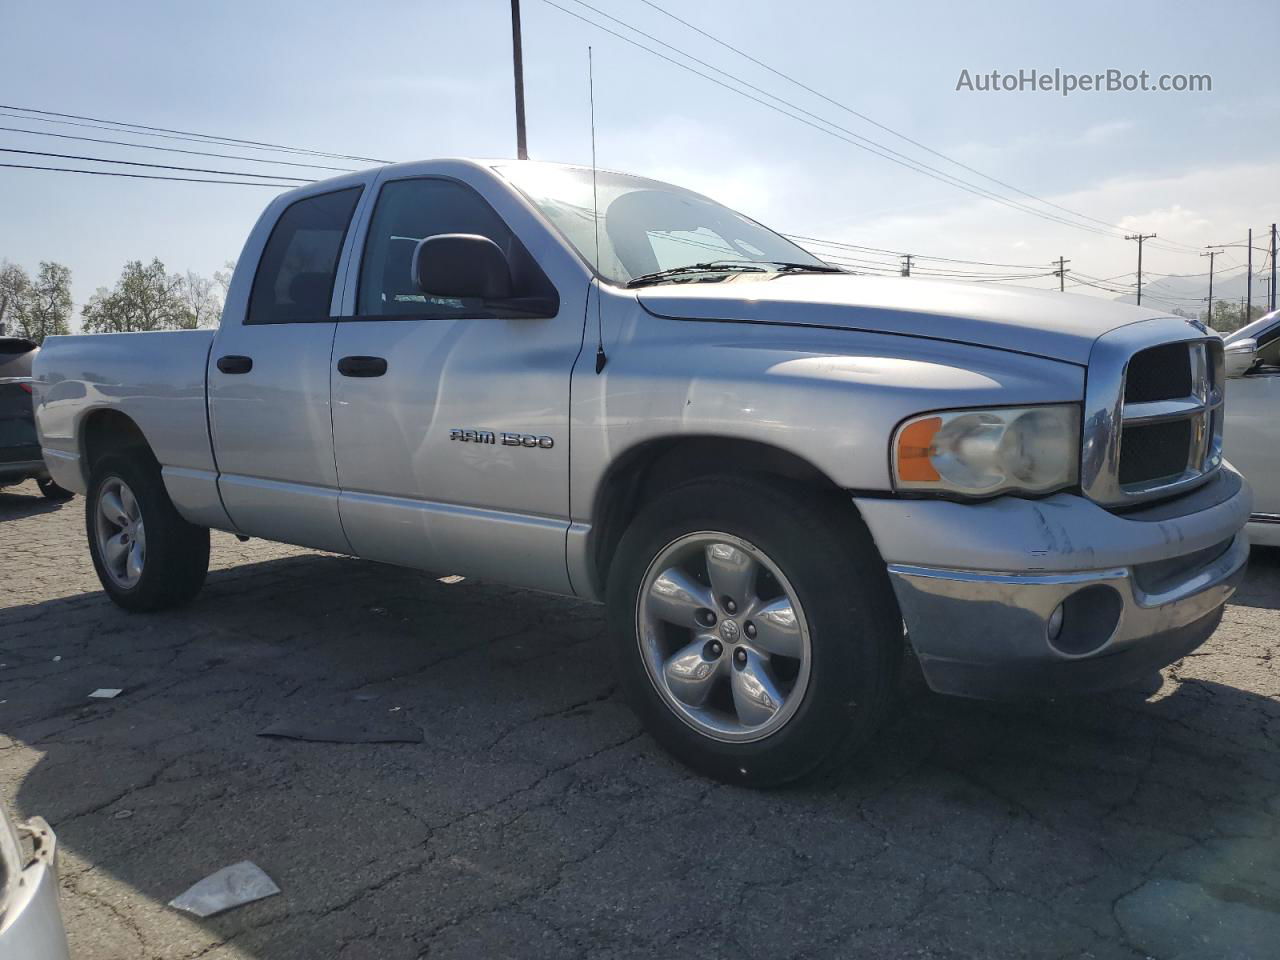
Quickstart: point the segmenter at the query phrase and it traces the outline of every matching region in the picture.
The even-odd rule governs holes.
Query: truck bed
[[[215,336],[212,330],[62,336],[48,338],[36,356],[33,371],[41,448],[52,477],[63,487],[84,494],[89,478],[83,450],[91,421],[112,410],[125,414],[142,430],[160,462],[165,465],[165,480],[171,491],[181,485],[184,494],[174,502],[199,504],[211,497],[216,502],[216,471],[209,438],[205,388],[207,359]]]

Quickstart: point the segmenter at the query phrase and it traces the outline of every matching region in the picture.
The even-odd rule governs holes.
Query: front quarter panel
[[[598,490],[610,464],[635,446],[657,438],[706,435],[767,443],[803,458],[843,488],[864,491],[891,491],[888,447],[895,427],[905,418],[924,411],[957,407],[1081,402],[1085,369],[1076,365],[1010,352],[921,338],[871,332],[668,319],[648,314],[631,296],[606,289],[603,303],[607,366],[598,376],[591,364],[580,364],[573,380],[572,516],[577,523],[589,523]]]

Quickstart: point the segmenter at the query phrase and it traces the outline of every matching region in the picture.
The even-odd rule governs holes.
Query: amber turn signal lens
[[[898,436],[897,467],[899,479],[905,481],[939,481],[940,477],[930,459],[934,437],[942,426],[942,419],[938,417],[929,417],[912,422],[902,429]]]

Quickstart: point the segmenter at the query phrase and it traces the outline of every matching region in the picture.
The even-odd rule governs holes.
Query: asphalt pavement
[[[1160,690],[1013,707],[946,699],[909,687],[887,729],[867,753],[831,781],[763,793],[714,784],[674,764],[640,729],[613,682],[600,607],[500,586],[215,534],[210,580],[191,607],[156,615],[126,615],[100,593],[84,541],[83,499],[51,505],[31,484],[0,491],[0,795],[22,815],[43,814],[59,834],[63,908],[76,960],[399,960],[403,958],[846,958],[1278,958],[1280,948],[1280,552],[1255,551],[1249,575],[1217,632],[1201,650],[1165,671]],[[246,858],[264,868],[283,893],[205,921],[165,905],[201,877]],[[261,738],[258,731],[278,722],[424,731],[423,743],[332,744]],[[123,688],[115,699],[90,700],[96,688]]]

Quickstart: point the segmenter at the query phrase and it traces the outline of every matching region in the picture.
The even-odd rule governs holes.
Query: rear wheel
[[[724,781],[764,786],[790,781],[835,765],[874,734],[888,706],[902,652],[902,630],[885,569],[864,525],[846,502],[767,480],[716,477],[675,488],[643,509],[623,537],[610,572],[608,595],[610,625],[622,679],[634,706],[657,741],[690,766]]]
[[[86,502],[86,525],[91,554],[100,581],[111,599],[125,609],[138,612],[158,610],[188,602],[199,592],[207,572],[209,553],[209,530],[189,524],[178,514],[166,492],[157,464],[143,457],[106,457],[95,467]]]

